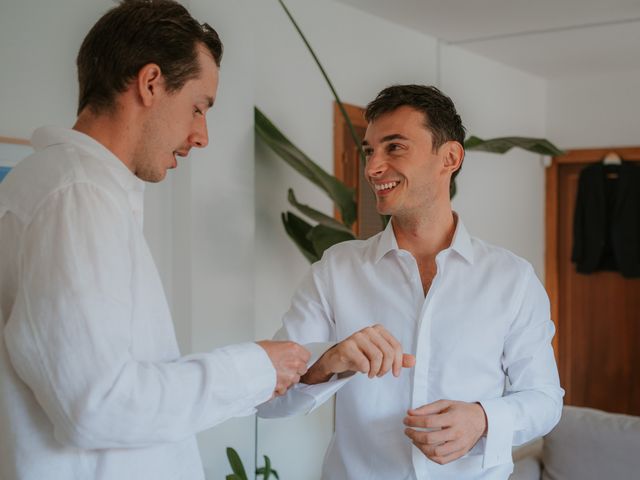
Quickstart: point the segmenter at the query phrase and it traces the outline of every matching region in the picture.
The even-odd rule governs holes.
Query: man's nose
[[[196,147],[203,148],[208,145],[208,130],[205,116],[201,120],[196,123],[192,132],[189,138],[189,142]]]
[[[382,158],[379,154],[375,152],[371,152],[368,156],[365,166],[365,175],[368,177],[375,177],[380,176],[384,172],[385,164]]]

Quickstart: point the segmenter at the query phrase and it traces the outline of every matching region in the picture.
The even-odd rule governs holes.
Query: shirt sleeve
[[[512,446],[522,444],[532,439],[546,434],[558,423],[562,409],[562,400],[564,392],[559,383],[558,373],[551,341],[555,331],[554,325],[550,319],[550,311],[548,298],[544,289],[529,265],[526,278],[523,283],[519,306],[509,332],[505,340],[503,356],[503,368],[507,374],[507,382],[504,397],[480,401],[487,417],[488,427],[483,464],[485,469],[510,461]]]
[[[53,193],[39,209],[23,235],[19,260],[19,283],[15,305],[4,331],[7,349],[14,369],[31,390],[51,422],[56,439],[63,444],[86,449],[136,447],[181,440],[232,417],[253,413],[255,406],[269,398],[275,386],[275,371],[265,351],[255,343],[233,345],[206,353],[171,359],[147,361],[132,356],[132,320],[136,312],[132,291],[135,258],[131,241],[135,226],[130,212],[104,189],[88,184],[74,184]]]
[[[306,276],[292,299],[292,305],[283,318],[283,327],[274,335],[274,340],[290,340],[300,343],[312,353],[307,366],[313,365],[325,351],[332,347],[336,342],[335,323],[333,319],[333,313],[320,277],[322,261],[313,265],[310,271]],[[258,415],[262,418],[276,418],[310,413],[329,399],[353,377],[351,375],[339,378],[335,375],[328,381],[320,384],[312,385],[298,384],[288,390],[285,395],[274,398],[258,407]]]

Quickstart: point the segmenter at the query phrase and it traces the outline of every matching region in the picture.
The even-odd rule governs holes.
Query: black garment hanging
[[[618,165],[593,164],[583,169],[580,174],[574,219],[574,234],[572,256],[572,261],[576,263],[576,270],[580,273],[588,274],[596,271],[607,270],[620,271],[624,277],[640,277],[640,167],[625,161]]]

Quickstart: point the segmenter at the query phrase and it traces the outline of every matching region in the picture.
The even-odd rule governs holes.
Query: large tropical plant
[[[312,263],[320,259],[325,250],[336,243],[355,238],[351,228],[357,217],[357,207],[354,190],[323,169],[290,141],[257,106],[255,112],[255,130],[258,137],[262,140],[284,161],[327,194],[331,199],[340,213],[342,222],[300,202],[291,187],[288,191],[288,201],[297,210],[310,220],[318,222],[314,225],[291,211],[283,212],[281,216],[285,231],[308,261]],[[543,155],[555,156],[564,153],[545,138],[503,137],[482,140],[474,135],[465,140],[464,146],[467,151],[481,151],[502,154],[515,147]],[[360,153],[361,160],[365,161],[359,138],[332,83],[314,51],[283,1],[278,1],[300,36],[323,76],[349,129],[352,138]],[[450,195],[455,196],[455,182]]]

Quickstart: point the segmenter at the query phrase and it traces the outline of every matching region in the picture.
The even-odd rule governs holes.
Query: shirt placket
[[[431,340],[431,323],[433,303],[440,282],[442,266],[440,253],[436,258],[437,270],[426,296],[422,301],[418,318],[418,324],[416,328],[416,363],[413,373],[412,408],[417,408],[428,403],[428,391]],[[422,452],[415,447],[411,449],[415,476],[420,480],[426,480],[430,479],[427,465],[428,461]],[[412,257],[415,280],[420,292],[420,299],[424,296],[422,284],[417,264]]]

